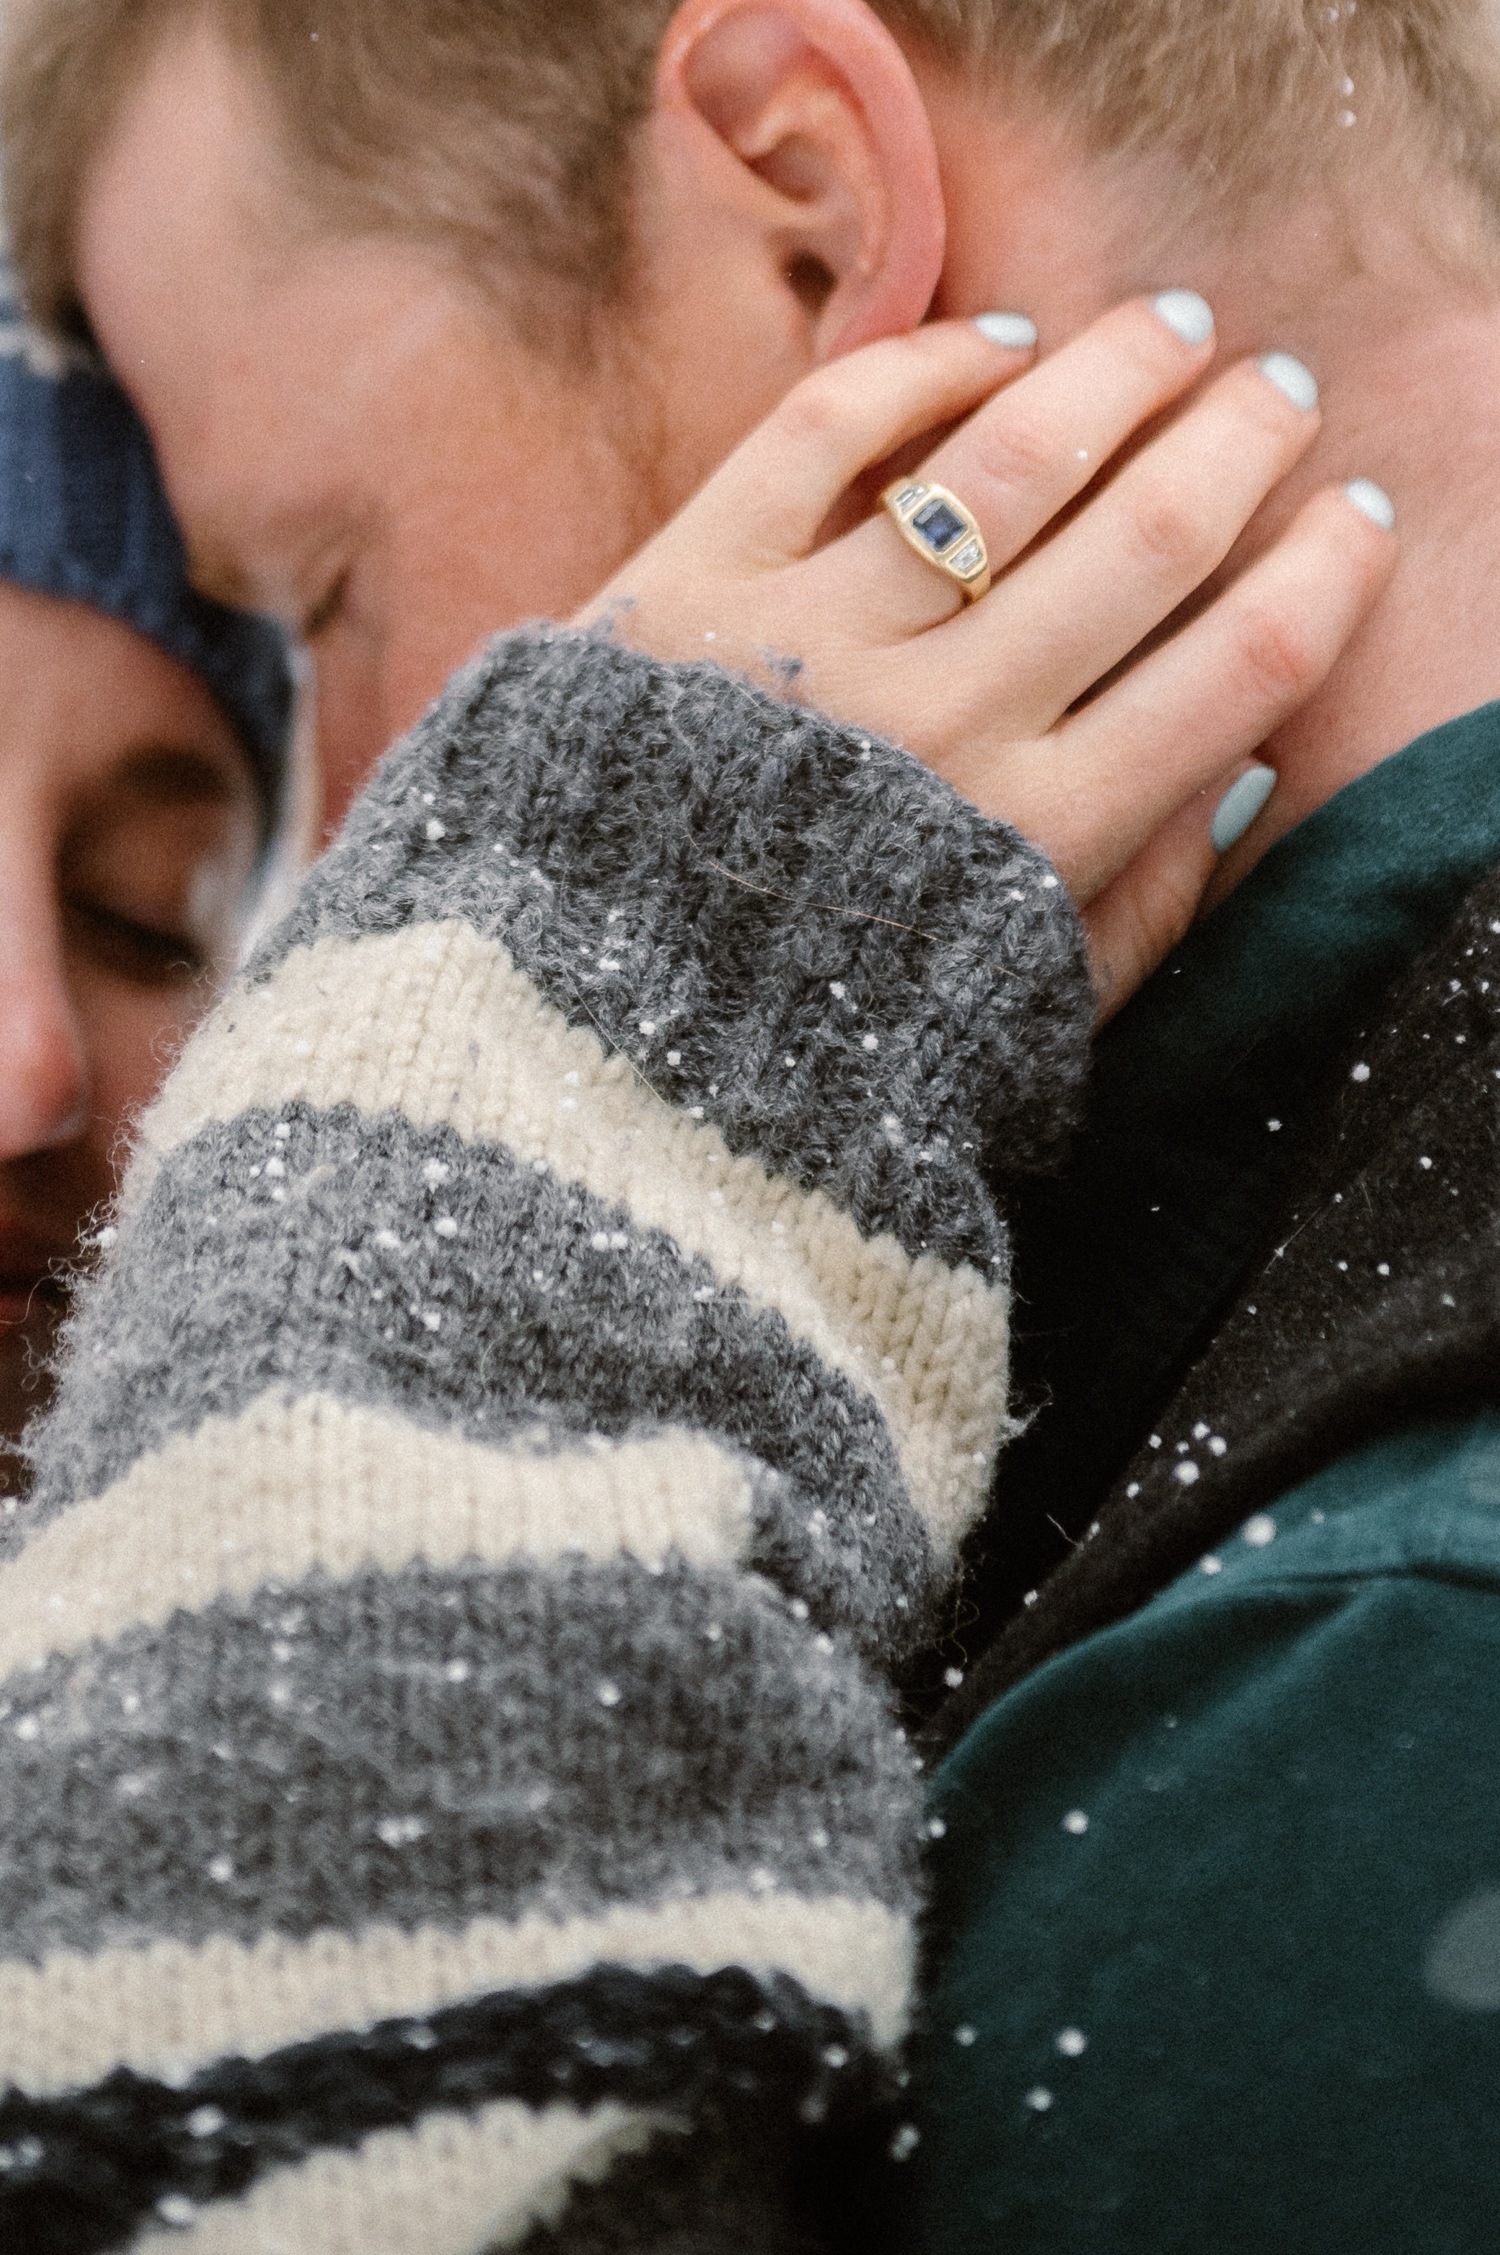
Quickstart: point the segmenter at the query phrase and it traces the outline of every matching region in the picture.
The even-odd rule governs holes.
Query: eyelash
[[[196,943],[180,933],[160,931],[87,901],[74,899],[67,904],[73,918],[82,923],[105,967],[139,985],[160,986],[202,977],[209,966],[204,952]]]

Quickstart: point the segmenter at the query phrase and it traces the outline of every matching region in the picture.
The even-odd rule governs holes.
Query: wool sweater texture
[[[142,1129],[100,1271],[83,1292],[26,1505],[3,1522],[0,1616],[0,2247],[41,2255],[186,2242],[213,2255],[478,2255],[485,2249],[782,2249],[817,2244],[789,2189],[807,2148],[888,2106],[909,2005],[922,1783],[888,1680],[936,1624],[1006,1434],[1007,1232],[985,1181],[1052,1164],[1078,1100],[1091,1013],[1077,920],[1044,857],[897,752],[705,668],[665,668],[604,640],[537,631],[498,642],[387,760],[329,857],[186,1052]]]

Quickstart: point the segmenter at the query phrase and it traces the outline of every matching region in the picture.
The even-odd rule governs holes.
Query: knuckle
[[[1057,441],[1028,417],[1014,415],[990,427],[976,427],[969,436],[974,450],[974,471],[1000,495],[1027,494],[1039,487],[1048,488],[1056,481],[1059,455]],[[965,469],[965,480],[973,474]]]
[[[840,429],[848,413],[838,367],[818,370],[798,384],[782,401],[773,418],[788,437],[797,442],[816,442],[827,438]]]
[[[1249,689],[1276,702],[1306,694],[1322,671],[1321,652],[1309,628],[1284,612],[1258,607],[1246,611],[1238,626],[1239,667]]]
[[[1175,579],[1188,578],[1194,583],[1207,574],[1218,560],[1220,544],[1204,521],[1201,508],[1183,494],[1159,490],[1137,496],[1129,517],[1129,536],[1136,559],[1152,572]]]

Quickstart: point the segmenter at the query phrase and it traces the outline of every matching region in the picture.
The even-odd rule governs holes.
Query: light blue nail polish
[[[1263,355],[1258,362],[1260,371],[1299,411],[1310,412],[1318,406],[1319,392],[1317,382],[1305,365],[1289,354],[1277,351]]]
[[[1211,828],[1211,842],[1217,853],[1223,854],[1242,837],[1264,808],[1277,785],[1277,770],[1263,763],[1251,767],[1230,786],[1219,803]]]
[[[1038,333],[1034,322],[1023,314],[1008,312],[988,312],[975,317],[973,324],[987,340],[996,346],[1011,349],[1028,349],[1036,345]]]
[[[1200,295],[1187,289],[1172,289],[1158,295],[1153,301],[1153,311],[1181,341],[1192,347],[1202,346],[1213,336],[1215,325],[1212,309]]]
[[[1360,477],[1344,486],[1344,497],[1381,529],[1387,531],[1394,529],[1396,511],[1390,497],[1372,480]]]

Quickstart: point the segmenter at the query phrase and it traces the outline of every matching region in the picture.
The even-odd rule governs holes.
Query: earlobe
[[[680,144],[688,162],[702,168],[702,192],[729,201],[739,226],[755,230],[806,333],[809,357],[822,361],[917,325],[927,311],[942,271],[945,237],[943,198],[932,131],[920,92],[901,48],[861,0],[688,0],[670,25],[658,66],[658,115],[687,129]]]

